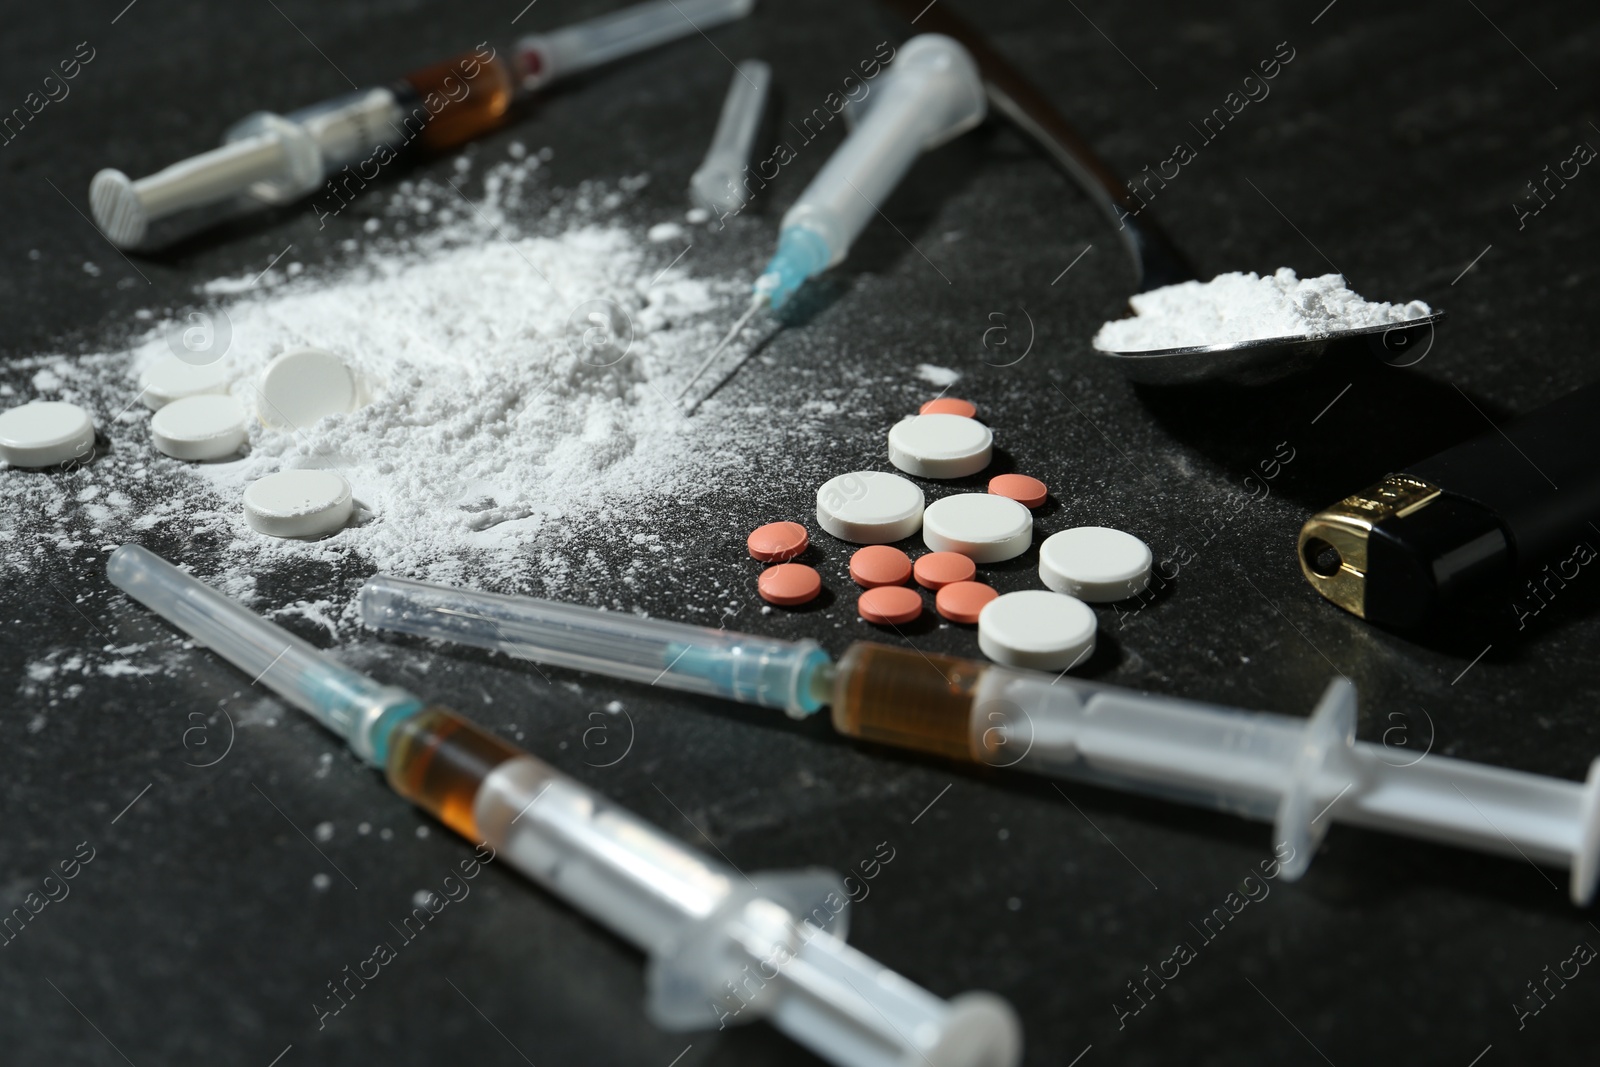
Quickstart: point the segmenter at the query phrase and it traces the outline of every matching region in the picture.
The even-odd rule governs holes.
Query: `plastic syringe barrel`
[[[1600,846],[1600,759],[1591,764],[1587,782],[1576,782],[1355,739],[1356,688],[1340,677],[1333,680],[1310,718],[1246,711],[1136,693],[1074,679],[992,667],[974,689],[973,741],[986,761],[1099,785],[1149,794],[1273,823],[1273,844],[1288,879],[1303,875],[1330,824],[1337,822],[1571,869],[1571,899],[1580,906],[1593,899]]]
[[[110,553],[106,574],[115,585],[257,681],[271,689],[342,738],[365,760],[381,767],[385,759],[378,722],[387,724],[422,707],[419,701],[403,689],[381,685],[361,673],[341,665],[306,642],[244,608],[141,546],[125,544]]]
[[[1337,820],[1406,836],[1571,868],[1571,899],[1585,905],[1594,896],[1600,845],[1600,758],[1582,783],[1354,740],[1356,692],[1347,680],[1335,678],[1309,718],[1249,711],[1145,694],[1077,679],[862,643],[848,650],[837,667],[832,717],[836,727],[848,735],[1217,810],[1274,824],[1273,846],[1288,880],[1303,875],[1328,827]]]
[[[136,180],[113,168],[101,169],[90,182],[90,210],[107,238],[120,247],[135,247],[145,242],[152,225],[170,217],[221,204],[231,204],[229,212],[288,203],[315,190],[327,175],[366,156],[398,128],[404,113],[390,89],[357,90],[283,115],[261,111],[247,116],[226,130],[223,145]]]
[[[530,35],[519,40],[515,46],[521,58],[525,88],[535,88],[631,54],[744,17],[753,9],[755,0],[660,0],[628,7],[617,12],[546,33]]]
[[[704,1030],[764,1019],[833,1063],[858,1067],[1009,1067],[1020,1054],[1019,1026],[1008,1004],[992,994],[968,992],[946,1002],[846,944],[849,896],[837,873],[818,869],[743,874],[673,838],[535,758],[519,755],[490,770],[474,800],[473,817],[477,832],[506,862],[648,953],[647,1010],[657,1025],[674,1030]]]
[[[817,711],[825,700],[831,661],[815,642],[776,640],[534,598],[499,595],[380,575],[368,580],[359,596],[364,625],[487,648],[537,662],[780,709],[798,718]]]
[[[779,249],[757,286],[772,294],[774,305],[782,304],[805,279],[845,260],[851,245],[921,153],[979,124],[986,113],[985,91],[979,71],[967,51],[953,39],[934,33],[911,38],[898,53],[888,71],[872,82],[860,106],[866,113],[780,221]]]

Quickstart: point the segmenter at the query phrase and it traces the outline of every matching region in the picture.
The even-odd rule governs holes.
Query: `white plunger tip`
[[[146,235],[149,222],[148,214],[129,177],[119,170],[109,168],[100,170],[92,179],[89,192],[91,211],[97,224],[112,243],[121,248],[131,248],[140,243]]]
[[[914,1058],[908,1057],[907,1063],[927,1064],[933,1067],[1015,1067],[1021,1058],[1022,1048],[1021,1026],[1014,1011],[1006,1001],[995,994],[984,992],[967,992],[952,998],[943,1033],[935,1044]]]

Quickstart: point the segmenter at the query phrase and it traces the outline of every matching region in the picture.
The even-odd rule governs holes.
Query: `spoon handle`
[[[924,0],[885,0],[886,5],[916,22],[919,29],[944,34],[958,40],[974,58],[983,78],[990,105],[1012,122],[1087,193],[1117,229],[1133,261],[1138,278],[1138,292],[1197,278],[1194,268],[1116,175],[1041,91],[1027,79],[970,24],[941,4],[926,4]]]

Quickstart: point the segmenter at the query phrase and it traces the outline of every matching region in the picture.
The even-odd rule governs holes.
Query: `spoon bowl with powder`
[[[1300,280],[1291,268],[1281,268],[1273,274],[1233,273],[1220,275],[1209,282],[1188,281],[1136,294],[1130,299],[1134,315],[1105,323],[1093,341],[1097,353],[1114,362],[1130,380],[1146,384],[1167,385],[1218,380],[1260,385],[1303,369],[1321,358],[1334,343],[1363,339],[1384,361],[1404,367],[1420,360],[1431,346],[1435,325],[1445,317],[1420,301],[1398,304],[1370,302],[1352,292],[1338,273]]]
[[[1302,281],[1286,268],[1264,278],[1254,274],[1226,274],[1201,284],[1190,261],[1147,212],[1145,202],[1100,157],[1053,103],[970,24],[946,8],[916,0],[884,0],[924,31],[951,36],[965,47],[981,74],[990,109],[1010,122],[1082,190],[1114,225],[1134,266],[1139,291],[1131,300],[1135,316],[1104,324],[1093,347],[1137,383],[1174,384],[1216,380],[1255,385],[1283,377],[1312,364],[1335,342],[1363,337],[1387,363],[1403,366],[1419,361],[1431,345],[1433,326],[1443,317],[1421,302],[1398,305],[1368,303],[1348,290],[1338,274]]]

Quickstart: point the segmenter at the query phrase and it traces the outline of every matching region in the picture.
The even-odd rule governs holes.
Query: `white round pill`
[[[294,469],[268,475],[249,486],[244,493],[244,509],[247,523],[258,532],[279,537],[310,538],[329,534],[342,528],[351,516],[353,506],[351,488],[344,478],[329,470]]]
[[[247,435],[247,415],[239,401],[228,395],[198,395],[175,400],[155,412],[151,419],[151,436],[156,448],[168,456],[185,460],[214,460],[234,455],[244,445]]]
[[[276,428],[307,429],[325,416],[353,410],[357,403],[357,386],[353,373],[338,356],[321,349],[301,348],[278,355],[263,371],[258,386],[257,413],[263,423]]]
[[[91,417],[82,407],[59,401],[35,401],[0,413],[0,458],[15,467],[40,468],[88,458],[94,450],[95,430]]]
[[[1039,555],[1039,576],[1049,589],[1095,603],[1111,602],[1134,596],[1144,591],[1150,582],[1153,557],[1149,548],[1138,538],[1119,530],[1102,527],[1080,527],[1056,533],[1042,542]]]
[[[157,410],[176,400],[192,396],[226,393],[235,375],[231,364],[221,359],[202,365],[191,364],[175,356],[166,356],[140,374],[140,397],[146,406]]]
[[[1027,590],[1005,594],[988,603],[981,611],[978,621],[980,650],[992,660],[1005,665],[1040,670],[1062,671],[1086,661],[1094,651],[1097,621],[1093,610],[1077,598],[1043,590]]]
[[[986,493],[971,493],[946,497],[928,506],[923,517],[923,539],[929,550],[961,553],[979,563],[991,563],[1011,559],[1025,552],[1031,544],[1033,519],[1030,510],[1015,500]]]
[[[934,413],[907,417],[890,429],[888,437],[889,459],[894,466],[915,476],[936,479],[954,479],[977,473],[989,465],[992,452],[992,433],[988,427],[975,419],[955,414]]]
[[[880,544],[893,542],[914,535],[922,524],[925,498],[921,489],[906,479],[886,472],[860,471],[833,477],[817,490],[817,521],[825,531],[842,540],[860,544]]]

